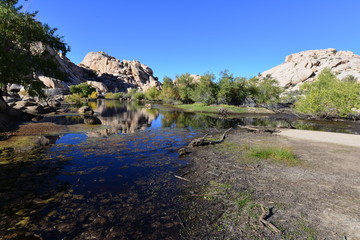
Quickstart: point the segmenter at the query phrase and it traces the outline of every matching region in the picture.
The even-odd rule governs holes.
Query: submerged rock
[[[85,124],[93,125],[102,124],[101,120],[98,118],[94,116],[85,116],[84,121]]]
[[[94,111],[88,106],[82,106],[84,107],[80,107],[78,110],[79,115],[80,114],[93,115],[94,113]]]

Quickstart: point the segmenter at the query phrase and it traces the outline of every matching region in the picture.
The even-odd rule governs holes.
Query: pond
[[[256,125],[345,132],[360,134],[359,124],[352,122],[331,122],[301,121],[289,115],[244,115],[233,118],[224,118],[203,114],[184,113],[159,105],[149,109],[139,104],[116,101],[100,100],[88,103],[95,111],[104,126],[87,131],[41,136],[49,140],[50,145],[21,149],[14,147],[0,148],[0,239],[180,239],[182,224],[179,214],[183,209],[180,195],[182,180],[175,177],[181,169],[189,163],[187,158],[179,158],[177,151],[197,136],[202,135],[209,129],[216,129],[220,132],[227,128],[242,125]],[[42,121],[68,125],[79,124],[82,119],[77,116],[46,117]]]

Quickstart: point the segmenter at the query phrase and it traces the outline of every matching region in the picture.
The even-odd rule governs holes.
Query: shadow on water
[[[36,145],[32,148],[0,147],[0,239],[178,239],[182,221],[177,217],[182,205],[179,197],[179,180],[173,177],[179,169],[188,163],[184,160],[178,158],[177,149],[184,146],[194,137],[210,128],[223,129],[240,125],[257,125],[273,127],[298,128],[317,130],[336,130],[360,133],[358,124],[349,122],[334,123],[330,122],[300,121],[289,116],[263,115],[247,115],[231,119],[218,118],[206,115],[145,108],[139,104],[100,100],[89,103],[103,123],[109,128],[79,133],[70,133],[48,137],[51,145],[45,146]],[[61,120],[47,119],[46,121],[58,121],[68,125],[74,120]]]

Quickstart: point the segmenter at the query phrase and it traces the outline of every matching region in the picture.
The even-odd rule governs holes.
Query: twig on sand
[[[271,230],[276,233],[281,233],[281,231],[275,226],[270,222],[266,220],[267,212],[263,206],[261,204],[260,206],[262,210],[262,213],[259,219],[260,222],[265,226]]]
[[[191,182],[190,180],[177,175],[173,175],[176,176],[174,177],[184,181]]]

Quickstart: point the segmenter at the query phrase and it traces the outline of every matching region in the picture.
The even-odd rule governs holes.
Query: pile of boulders
[[[8,103],[9,107],[20,110],[26,113],[34,115],[51,113],[52,112],[56,112],[59,108],[60,110],[62,98],[60,96],[58,97],[53,97],[42,100],[36,98],[30,97],[18,98],[8,97],[8,98],[4,100]]]

